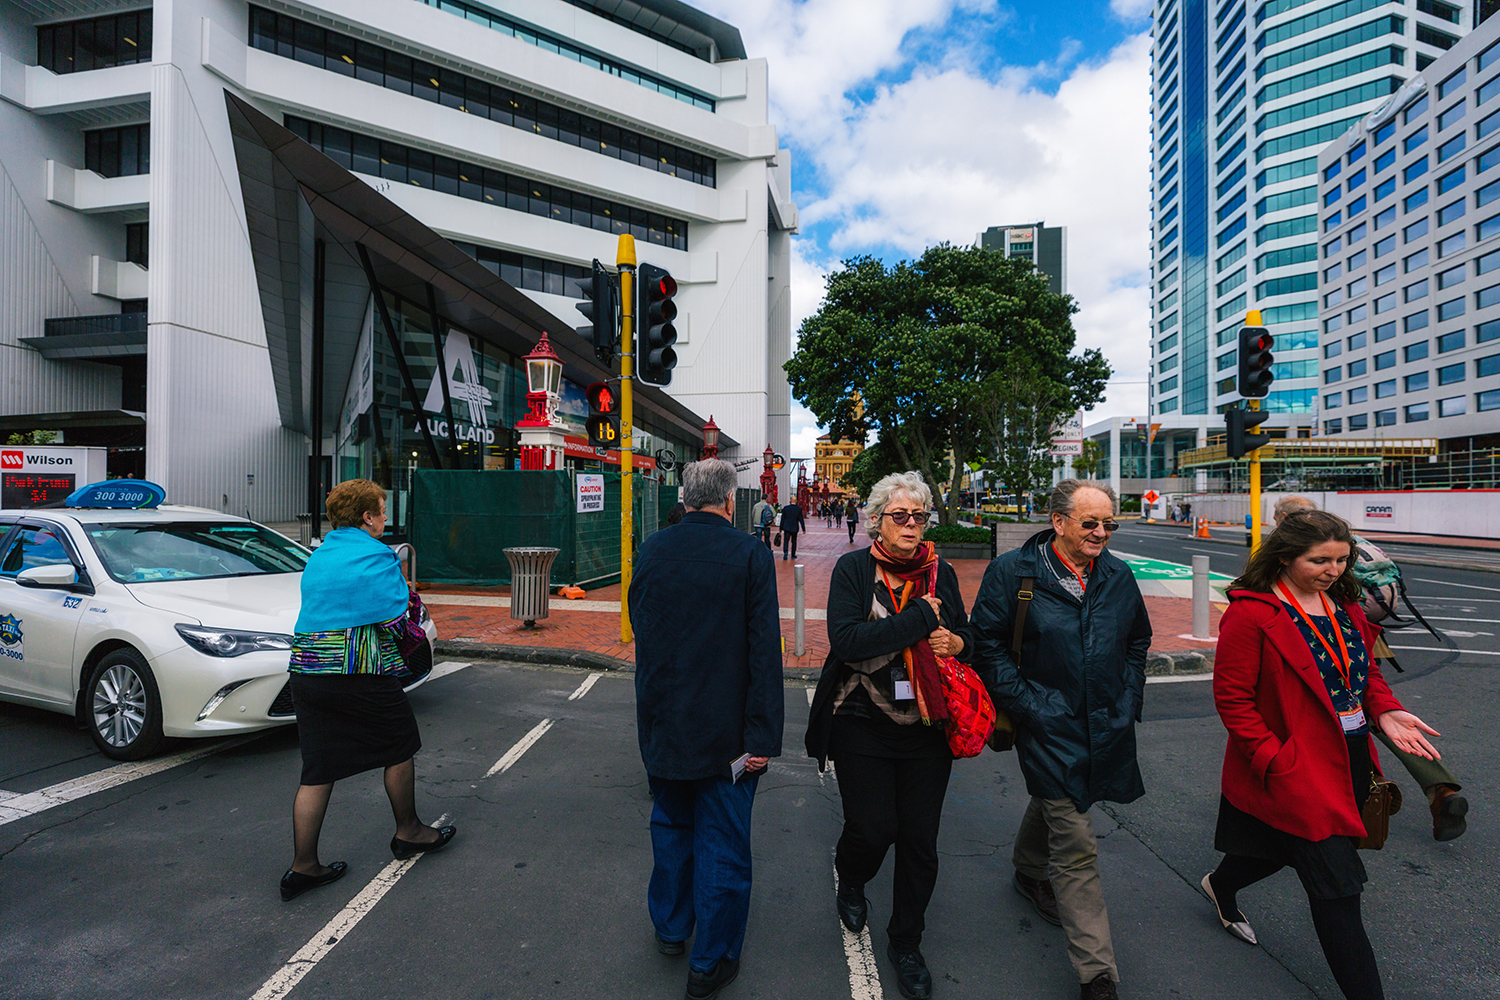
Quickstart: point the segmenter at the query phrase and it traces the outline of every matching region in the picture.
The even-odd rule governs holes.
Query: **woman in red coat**
[[[1400,706],[1368,652],[1379,632],[1361,612],[1359,587],[1351,572],[1353,542],[1348,524],[1333,514],[1309,509],[1288,516],[1251,558],[1242,576],[1230,585],[1230,605],[1221,619],[1214,674],[1215,705],[1228,732],[1215,846],[1226,858],[1202,883],[1225,929],[1253,945],[1256,935],[1237,906],[1237,892],[1289,865],[1295,869],[1309,898],[1314,925],[1332,973],[1348,1000],[1381,1000],[1384,996],[1375,959],[1360,916],[1360,895],[1367,877],[1354,842],[1365,834],[1360,812],[1377,767],[1371,730],[1376,726],[1404,751],[1435,760],[1439,755],[1423,734],[1438,734]]]

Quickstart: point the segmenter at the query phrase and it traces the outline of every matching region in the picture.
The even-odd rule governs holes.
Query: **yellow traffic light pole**
[[[1249,480],[1251,515],[1251,527],[1250,548],[1252,557],[1261,545],[1262,514],[1260,448],[1256,448],[1249,453]],[[1249,327],[1258,327],[1262,325],[1260,310],[1249,310],[1245,325]],[[1253,412],[1261,409],[1261,399],[1247,399],[1247,409]]]
[[[621,611],[620,625],[621,643],[631,642],[633,637],[629,613],[628,594],[631,582],[633,555],[633,430],[634,275],[637,262],[633,236],[624,233],[618,238],[617,263],[620,284],[621,324],[620,350],[621,364],[620,412],[621,528]]]

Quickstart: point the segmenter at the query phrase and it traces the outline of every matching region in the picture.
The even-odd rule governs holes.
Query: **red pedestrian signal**
[[[586,390],[586,397],[590,406],[591,414],[586,423],[591,446],[598,448],[610,448],[618,446],[620,439],[620,428],[615,394],[607,381],[590,384]]]

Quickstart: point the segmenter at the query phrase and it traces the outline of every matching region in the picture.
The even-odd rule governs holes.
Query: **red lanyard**
[[[1339,653],[1336,653],[1324,635],[1311,621],[1284,583],[1279,581],[1277,585],[1286,601],[1295,614],[1302,618],[1312,633],[1320,642],[1333,660],[1347,691],[1353,694],[1351,680],[1352,662],[1334,609],[1324,593],[1319,592],[1319,596],[1328,615],[1338,643]]]
[[[904,602],[908,596],[913,585],[912,581],[908,581],[903,585],[902,597],[898,599],[888,580],[882,577],[882,581],[886,586],[891,598],[892,604],[899,614],[904,608]]]
[[[1086,592],[1086,583],[1083,577],[1061,554],[1056,548],[1054,542],[1051,547],[1061,563],[1074,575],[1083,591]],[[1093,560],[1090,560],[1088,567],[1089,573],[1092,574]]]

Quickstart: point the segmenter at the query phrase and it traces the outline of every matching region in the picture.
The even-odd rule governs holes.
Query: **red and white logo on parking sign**
[[[5,451],[0,451],[0,469],[10,470],[12,469],[19,470],[23,468],[24,464],[24,453],[20,451],[7,450]]]

